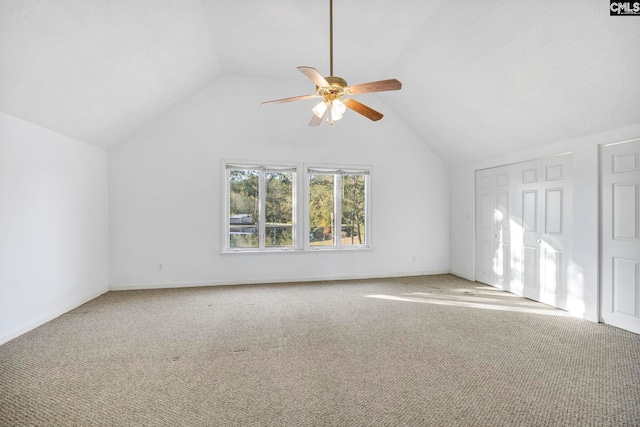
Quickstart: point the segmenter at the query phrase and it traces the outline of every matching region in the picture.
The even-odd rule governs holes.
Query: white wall
[[[191,97],[175,106],[135,135],[112,149],[109,154],[110,228],[110,281],[112,289],[166,286],[307,280],[421,274],[447,272],[449,268],[449,190],[447,166],[420,141],[383,102],[384,96],[394,96],[392,92],[380,96],[362,95],[359,99],[387,115],[380,121],[374,123],[350,111],[333,126],[307,127],[315,101],[261,106],[261,101],[310,93],[315,89],[306,79],[276,80],[224,75]],[[317,253],[221,254],[222,194],[221,163],[223,159],[335,163],[372,166],[372,223],[373,251]],[[410,256],[415,256],[415,262],[406,262]]]
[[[107,291],[108,283],[107,152],[63,136],[9,115],[0,112],[0,344],[17,336]]]
[[[575,314],[594,321],[598,320],[598,188],[598,146],[640,137],[640,124],[632,126],[549,145],[480,162],[452,167],[450,172],[452,225],[450,234],[451,252],[450,258],[451,262],[450,270],[454,274],[473,280],[475,279],[475,259],[474,252],[475,228],[475,171],[481,169],[550,156],[566,152],[573,152],[573,230],[572,243],[573,257],[569,274],[569,309]]]

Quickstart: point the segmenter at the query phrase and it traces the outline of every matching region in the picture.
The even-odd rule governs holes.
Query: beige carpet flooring
[[[640,426],[640,336],[609,326],[569,317],[562,311],[450,275],[312,283],[208,287],[177,289],[110,292],[0,347],[0,426],[533,426]]]

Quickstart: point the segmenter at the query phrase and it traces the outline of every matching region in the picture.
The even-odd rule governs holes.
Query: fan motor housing
[[[345,94],[347,86],[347,81],[341,77],[333,76],[329,76],[324,79],[331,85],[328,87],[322,87],[316,86],[316,93],[321,96],[328,100],[331,100],[339,98]]]

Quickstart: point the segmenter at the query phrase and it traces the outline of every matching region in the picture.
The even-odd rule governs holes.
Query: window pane
[[[293,186],[295,174],[290,172],[283,173],[279,172],[266,172],[265,176],[266,198],[265,202],[266,206],[265,214],[266,218],[265,225],[265,243],[266,247],[293,247]]]
[[[365,226],[365,191],[366,179],[365,175],[342,175],[342,217],[341,246],[360,245],[366,245]]]
[[[230,223],[229,228],[230,248],[257,248],[259,244],[258,222],[259,216],[258,208],[259,204],[258,192],[259,190],[259,171],[255,170],[229,170],[229,193],[230,197],[229,204],[230,207],[229,218]]]
[[[310,246],[334,246],[333,226],[334,222],[334,175],[312,174],[308,174],[309,184],[309,222],[310,228],[308,232]]]

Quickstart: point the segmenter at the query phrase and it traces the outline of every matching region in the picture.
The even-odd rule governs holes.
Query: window
[[[369,180],[370,170],[366,168],[307,167],[304,174],[298,174],[299,166],[292,164],[249,164],[224,162],[224,252],[242,252],[294,250],[359,249],[370,247],[369,216]]]
[[[226,164],[226,233],[226,250],[289,249],[294,247],[295,198],[296,166],[259,165],[251,166]]]
[[[307,231],[308,239],[308,247],[313,249],[332,248],[364,248],[369,246],[368,237],[368,204],[369,170],[363,169],[338,169],[309,167],[306,174],[307,178],[308,198],[308,227]]]

